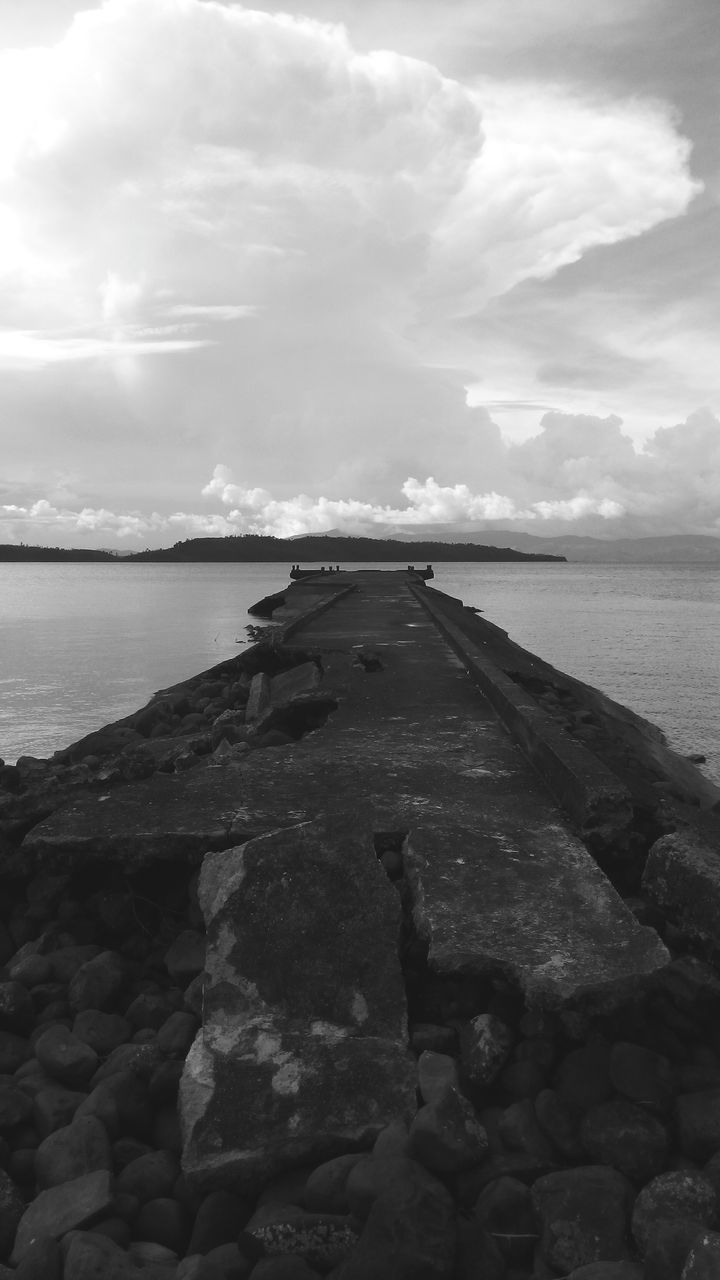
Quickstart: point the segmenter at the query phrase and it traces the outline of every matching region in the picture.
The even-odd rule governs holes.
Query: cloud
[[[445,510],[449,518],[546,520],[545,509],[571,519],[578,502],[604,522],[607,502],[621,504],[634,468],[621,441],[610,441],[623,470],[606,494],[599,462],[566,457],[555,479],[546,460],[561,429],[544,428],[544,452],[512,456],[487,411],[467,407],[465,386],[491,374],[489,355],[471,334],[459,353],[458,334],[471,322],[483,327],[488,306],[560,271],[592,249],[616,245],[684,212],[699,188],[689,174],[689,149],[666,105],[522,79],[455,79],[425,60],[359,44],[337,23],[204,0],[107,0],[79,16],[55,47],[0,53],[0,357],[7,375],[0,390],[0,414],[14,426],[5,461],[48,496],[53,475],[71,465],[79,504],[58,508],[58,529],[71,530],[79,512],[136,512],[116,536],[162,537],[172,526],[194,529],[197,482],[222,457],[267,498],[234,508],[273,527],[292,529],[390,511],[409,523]],[[407,476],[434,476],[424,489],[397,506]],[[548,400],[546,384],[526,387],[529,403]],[[569,352],[544,365],[573,369]],[[511,389],[499,384],[489,400],[511,399]],[[142,507],[176,515],[143,516]]]
[[[280,499],[267,489],[237,484],[229,467],[217,464],[201,495],[225,509],[220,511],[114,512],[105,508],[57,506],[44,498],[31,502],[14,500],[0,507],[0,540],[47,541],[50,529],[66,544],[78,539],[90,545],[104,545],[113,537],[131,546],[162,545],[187,537],[255,533],[284,538],[339,529],[347,533],[387,536],[397,531],[432,536],[433,527],[462,540],[463,530],[501,526],[546,535],[579,531],[607,537],[691,532],[720,535],[720,421],[704,409],[672,428],[660,429],[642,451],[635,451],[618,418],[594,419],[586,415],[545,414],[541,433],[521,445],[509,446],[488,472],[489,488],[475,492],[466,483],[441,484],[434,478],[407,478],[399,489],[403,503],[375,503],[356,498],[332,498],[299,493]],[[701,473],[693,463],[695,453],[706,460]]]

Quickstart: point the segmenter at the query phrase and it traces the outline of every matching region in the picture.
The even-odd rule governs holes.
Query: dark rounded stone
[[[530,1190],[526,1185],[513,1177],[502,1177],[487,1185],[480,1194],[474,1206],[473,1217],[491,1236],[509,1265],[519,1267],[531,1265],[536,1245],[539,1239],[539,1225]]]
[[[158,1050],[169,1057],[184,1059],[193,1043],[199,1024],[197,1019],[192,1013],[180,1010],[172,1013],[157,1031],[156,1042]]]
[[[32,1057],[32,1049],[28,1039],[8,1031],[0,1031],[0,1075],[11,1075],[24,1063]]]
[[[29,991],[22,983],[14,981],[0,982],[0,1029],[23,1032],[32,1021],[34,1010],[33,1001]]]
[[[674,1079],[671,1063],[665,1056],[636,1044],[619,1041],[612,1046],[609,1067],[611,1080],[616,1090],[634,1102],[661,1112],[667,1110],[672,1100],[674,1089]]]
[[[103,1122],[111,1139],[117,1138],[121,1134],[144,1139],[150,1134],[153,1124],[153,1116],[146,1084],[129,1072],[118,1072],[96,1086],[80,1105],[77,1115],[94,1114]],[[167,1146],[162,1143],[155,1145]]]
[[[712,1184],[700,1174],[691,1170],[665,1172],[647,1184],[640,1192],[636,1200],[632,1216],[632,1233],[641,1256],[645,1255],[651,1232],[657,1223],[675,1218],[691,1218],[711,1227],[715,1223],[718,1205]]]
[[[170,1060],[159,1064],[152,1073],[149,1082],[149,1093],[151,1100],[154,1104],[175,1103],[178,1095],[179,1086],[184,1067],[184,1062],[176,1060]]]
[[[661,1173],[667,1161],[669,1149],[669,1135],[664,1125],[653,1115],[623,1098],[617,1098],[601,1104],[587,1112],[582,1122],[580,1135],[583,1146],[592,1160],[614,1167],[637,1184],[643,1184]]]
[[[116,951],[104,951],[82,964],[70,981],[68,989],[68,997],[70,1005],[74,1012],[90,1009],[111,1010],[121,991],[126,978],[126,962]]]
[[[179,1155],[182,1151],[182,1136],[178,1112],[176,1107],[168,1106],[163,1106],[155,1113],[151,1129],[153,1143],[157,1148],[170,1150]]]
[[[59,1084],[54,1086],[40,1089],[35,1095],[33,1105],[34,1124],[41,1138],[45,1138],[53,1132],[70,1124],[78,1109],[86,1100],[88,1096],[85,1092],[68,1089]]]
[[[74,1035],[87,1044],[100,1056],[105,1057],[120,1045],[128,1041],[132,1034],[132,1028],[127,1020],[120,1015],[95,1009],[86,1009],[78,1013],[72,1025]]]
[[[95,1116],[85,1116],[75,1120],[69,1125],[53,1132],[41,1142],[37,1149],[35,1161],[35,1173],[38,1189],[43,1189],[63,1183],[99,1169],[112,1170],[112,1153],[106,1130],[100,1121]]]
[[[498,1083],[503,1092],[510,1097],[517,1100],[526,1099],[533,1099],[544,1089],[546,1082],[546,1071],[536,1063],[531,1060],[521,1060],[509,1063],[500,1074]]]
[[[17,1268],[14,1274],[16,1280],[61,1280],[63,1271],[61,1250],[59,1244],[54,1238],[47,1236],[41,1236],[32,1242]]]
[[[19,1189],[9,1174],[4,1170],[0,1168],[0,1260],[5,1260],[9,1255],[13,1245],[18,1224],[25,1210],[25,1202]]]
[[[33,1107],[32,1101],[28,1096],[16,1083],[12,1076],[5,1075],[0,1078],[0,1133],[6,1134],[26,1120],[32,1115]]]
[[[97,1069],[98,1059],[96,1052],[87,1044],[62,1025],[55,1025],[48,1028],[37,1040],[35,1046],[36,1057],[44,1069],[49,1075],[70,1089],[83,1089]]]
[[[323,1213],[345,1214],[351,1211],[346,1187],[350,1171],[365,1157],[360,1153],[352,1153],[339,1156],[320,1165],[311,1173],[306,1182],[303,1194],[303,1201],[305,1208],[311,1211]]]
[[[169,1151],[150,1151],[139,1156],[126,1165],[117,1175],[116,1186],[118,1192],[131,1194],[137,1197],[141,1204],[151,1200],[170,1196],[175,1182],[180,1173],[180,1165],[176,1155]]]
[[[644,1280],[677,1280],[682,1274],[684,1265],[692,1244],[705,1230],[704,1224],[695,1219],[681,1218],[674,1218],[669,1220],[656,1222],[649,1233],[645,1257]]]
[[[545,1263],[564,1274],[592,1262],[613,1262],[627,1259],[629,1255],[627,1232],[629,1210],[633,1199],[633,1189],[628,1180],[616,1170],[602,1166],[583,1166],[549,1174],[536,1180],[532,1189],[532,1198],[542,1225],[541,1255]]]
[[[695,1093],[681,1095],[676,1100],[675,1118],[678,1143],[683,1154],[693,1161],[703,1163],[720,1150],[720,1089],[710,1089]]]
[[[610,1075],[610,1047],[605,1040],[597,1040],[569,1053],[560,1063],[555,1074],[554,1088],[574,1118],[579,1118],[592,1107],[608,1100],[613,1091]]]
[[[135,1239],[148,1241],[160,1244],[178,1254],[183,1254],[189,1235],[189,1224],[180,1206],[175,1200],[168,1197],[161,1197],[147,1201],[142,1205],[133,1225],[133,1234]]]
[[[535,1114],[540,1128],[557,1152],[568,1162],[578,1162],[582,1160],[583,1152],[580,1144],[577,1124],[561,1097],[553,1090],[547,1089],[541,1091],[534,1100]]]
[[[188,1254],[206,1254],[218,1246],[233,1242],[249,1220],[251,1210],[250,1205],[239,1197],[227,1191],[218,1190],[208,1194],[203,1200],[198,1209],[187,1249]]]

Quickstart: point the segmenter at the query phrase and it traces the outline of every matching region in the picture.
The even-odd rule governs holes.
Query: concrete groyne
[[[720,937],[717,791],[645,721],[518,647],[500,630],[411,573],[302,574],[269,605],[268,631],[252,647],[194,679],[157,694],[145,708],[45,761],[22,760],[0,774],[0,833],[6,889],[0,938],[0,1182],[6,1208],[0,1254],[24,1275],[201,1277],[429,1277],[540,1280],[577,1273],[577,1280],[709,1275],[720,1246],[720,982],[715,965]]]

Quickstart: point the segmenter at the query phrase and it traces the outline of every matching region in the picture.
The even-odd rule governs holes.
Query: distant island
[[[109,551],[90,551],[8,544],[0,545],[0,561],[91,561],[114,562],[242,563],[299,561],[364,562],[406,562],[413,559],[428,562],[566,562],[565,555],[526,552],[503,547],[424,540],[416,542],[335,535],[313,535],[291,539],[249,534],[244,535],[187,539],[165,549],[151,550],[121,556]]]

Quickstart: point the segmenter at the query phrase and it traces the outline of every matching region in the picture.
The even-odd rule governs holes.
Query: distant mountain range
[[[571,562],[602,563],[703,563],[720,566],[720,537],[688,534],[635,538],[603,539],[573,535],[542,537],[507,529],[460,529],[451,525],[429,525],[413,526],[412,532],[400,531],[393,527],[378,526],[378,537],[413,543],[423,538],[431,538],[436,542],[467,543],[509,548],[527,552],[562,556]]]
[[[412,532],[378,525],[371,535],[349,536],[336,529],[322,535],[302,535],[288,539],[257,535],[189,539],[168,548],[131,554],[96,550],[52,548],[12,544],[0,545],[0,561],[222,561],[237,562],[330,561],[337,562],[418,560],[428,561],[566,559],[576,563],[625,563],[668,564],[699,563],[720,568],[720,537],[697,535],[672,535],[656,537],[605,539],[572,535],[541,537],[507,529],[479,529],[430,524],[413,527]]]

